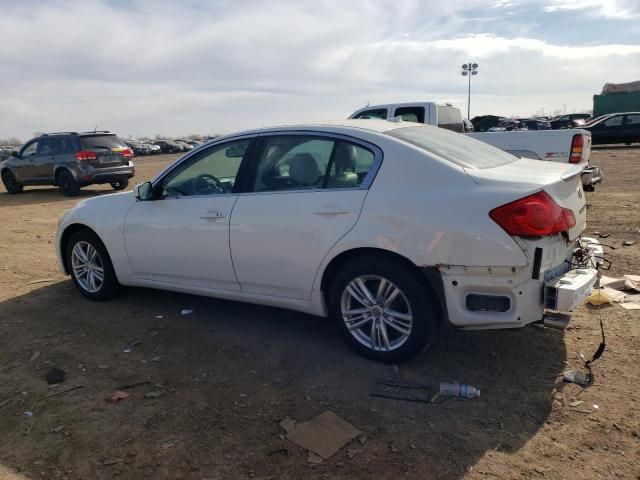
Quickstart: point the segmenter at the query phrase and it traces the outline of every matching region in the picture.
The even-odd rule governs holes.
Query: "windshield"
[[[88,150],[102,150],[107,149],[109,150],[127,147],[125,143],[115,135],[91,135],[89,136],[81,136],[80,141],[83,149]]]
[[[386,134],[409,143],[451,162],[466,168],[491,168],[517,161],[516,157],[486,143],[474,139],[462,134],[431,126],[419,126],[394,129],[386,132]]]

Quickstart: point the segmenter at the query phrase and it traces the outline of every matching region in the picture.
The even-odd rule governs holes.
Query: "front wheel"
[[[113,297],[117,294],[119,286],[115,272],[108,253],[102,241],[93,233],[87,230],[81,230],[72,236],[67,246],[66,253],[67,266],[75,285],[85,297],[94,300],[105,300]]]
[[[6,190],[10,194],[17,194],[23,192],[23,187],[17,180],[11,171],[5,169],[2,173],[2,180]]]
[[[126,189],[129,183],[127,179],[122,179],[124,180],[118,180],[110,183],[110,184],[114,190],[121,190]]]
[[[332,319],[336,320],[344,337],[351,347],[363,356],[386,363],[399,363],[412,359],[425,349],[433,335],[438,319],[426,282],[411,268],[392,258],[376,256],[363,256],[350,261],[338,274],[332,284],[330,295],[330,306]]]

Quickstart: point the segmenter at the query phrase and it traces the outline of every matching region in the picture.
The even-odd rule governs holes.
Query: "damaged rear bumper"
[[[569,311],[582,304],[597,282],[597,265],[601,262],[602,248],[595,239],[583,239],[569,245],[556,236],[533,241],[518,240],[530,261],[526,267],[478,267],[444,266],[439,269],[442,277],[449,322],[458,328],[477,329],[515,328],[542,320],[546,309],[561,311]]]

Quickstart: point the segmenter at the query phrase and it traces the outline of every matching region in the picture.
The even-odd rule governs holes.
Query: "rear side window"
[[[466,168],[491,168],[517,161],[516,157],[490,145],[472,138],[445,130],[428,126],[400,128],[385,132],[386,134],[409,143],[451,162]]]
[[[80,137],[80,141],[81,145],[84,150],[102,150],[106,149],[111,150],[117,148],[122,148],[126,147],[126,143],[115,135],[93,135],[89,136],[84,136]]]
[[[388,113],[388,109],[369,109],[371,110],[366,110],[359,113],[352,118],[356,119],[387,119]]]
[[[453,107],[447,106],[438,106],[438,127],[460,133],[463,133],[462,116],[459,110]]]
[[[40,153],[52,155],[73,153],[76,151],[74,139],[70,137],[52,136],[41,140],[40,145]]]
[[[403,121],[418,123],[425,123],[425,112],[424,107],[403,107],[395,109],[395,116],[401,116]]]
[[[342,140],[302,135],[265,137],[258,160],[253,189],[256,192],[314,190],[330,188],[356,188],[360,186],[374,162],[374,154],[367,149]]]
[[[603,122],[604,127],[605,126],[618,126],[622,125],[623,117],[622,115],[618,115],[620,116],[615,116],[608,119]]]

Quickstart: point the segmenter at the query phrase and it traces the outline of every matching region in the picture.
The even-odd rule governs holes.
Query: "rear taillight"
[[[96,152],[89,150],[83,150],[75,153],[75,156],[78,161],[87,161],[96,160],[97,156]]]
[[[584,145],[584,134],[576,134],[573,136],[570,153],[569,163],[579,163],[582,161],[582,157]]]
[[[552,235],[566,231],[574,227],[576,223],[573,211],[559,206],[546,192],[542,191],[493,209],[488,215],[510,235],[523,237]]]
[[[128,158],[133,156],[132,151],[130,148],[126,148],[124,149],[123,149],[121,153],[122,153],[123,157]]]

